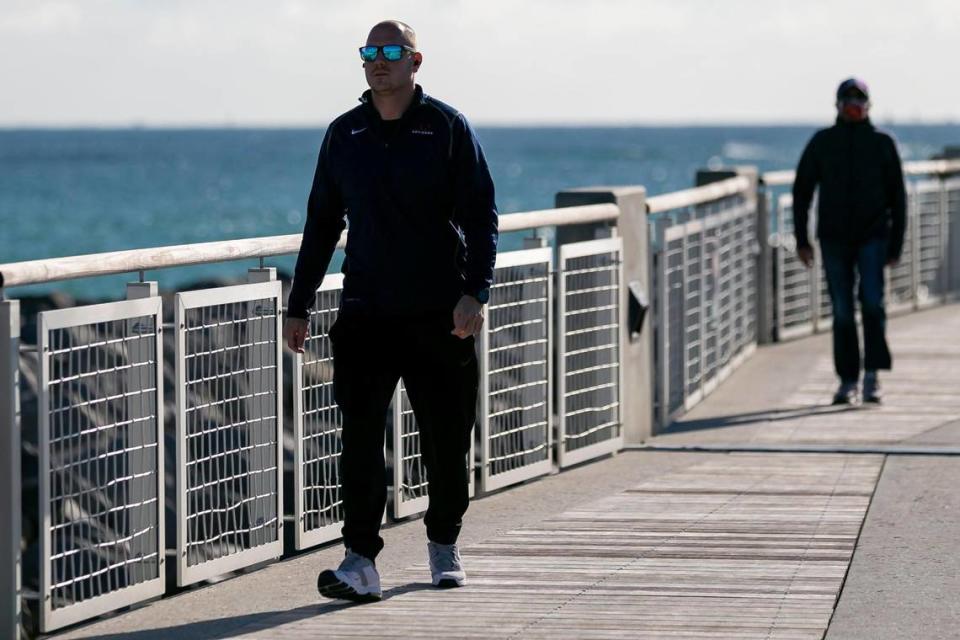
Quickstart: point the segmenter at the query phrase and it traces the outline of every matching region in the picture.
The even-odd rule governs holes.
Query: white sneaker
[[[382,594],[379,575],[373,561],[366,557],[347,549],[344,559],[336,570],[325,570],[318,575],[317,586],[320,595],[334,599],[342,599],[357,602],[371,602],[381,600]]]
[[[428,551],[433,585],[442,588],[460,587],[466,585],[466,577],[458,547],[454,544],[445,545],[428,541]]]

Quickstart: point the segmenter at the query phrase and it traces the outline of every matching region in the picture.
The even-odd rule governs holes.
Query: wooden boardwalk
[[[401,524],[386,533],[417,540],[403,547],[390,537],[380,563],[386,598],[380,603],[360,606],[319,601],[312,588],[317,573],[340,553],[333,547],[64,634],[65,638],[321,638],[592,638],[697,638],[820,639],[828,632],[864,528],[888,456],[858,452],[856,448],[901,447],[960,453],[960,309],[955,306],[891,322],[896,370],[884,378],[887,400],[882,408],[843,410],[827,407],[834,386],[827,338],[822,336],[765,350],[669,432],[650,441],[653,447],[714,446],[714,453],[631,452],[477,501],[468,515],[463,552],[470,585],[456,590],[435,590],[429,584],[420,523]],[[882,591],[892,592],[889,606],[875,608],[870,615],[903,618],[923,611],[896,611],[902,575],[859,578],[862,599],[852,598],[841,638],[910,637],[869,631],[856,636],[858,608]],[[603,473],[637,473],[637,480],[579,501],[568,500],[561,492],[588,491],[575,483],[607,481]],[[957,628],[941,622],[923,638],[947,638]],[[897,515],[876,530],[880,549],[885,528],[894,529],[908,517]],[[958,520],[933,508],[936,527]],[[491,527],[475,518],[497,518],[509,513]],[[869,554],[853,566],[877,565]],[[917,566],[912,580],[923,580],[924,568]],[[741,450],[777,446],[778,452]],[[650,471],[631,469],[630,464],[651,465]],[[831,448],[833,452],[810,452],[810,447]],[[910,543],[894,540],[893,550]]]
[[[881,456],[861,456],[744,454],[710,460],[546,520],[537,526],[517,529],[463,550],[471,581],[467,588],[448,591],[421,589],[427,566],[415,565],[385,582],[389,597],[381,603],[363,606],[330,605],[318,608],[316,616],[284,624],[273,618],[237,637],[248,638],[325,637],[472,638],[820,638],[830,618],[881,464]]]
[[[751,385],[735,376],[726,392],[728,403],[722,410],[710,399],[679,421],[669,432],[649,442],[657,447],[690,446],[724,449],[755,447],[783,447],[801,450],[815,447],[837,450],[862,450],[960,453],[959,429],[954,424],[960,417],[960,306],[955,305],[893,320],[889,336],[894,357],[894,371],[880,374],[885,397],[883,407],[833,407],[828,404],[837,384],[830,354],[829,335],[823,335],[770,351],[777,359],[758,373],[782,377],[791,383],[788,392],[769,391],[773,381],[755,380]],[[753,395],[760,397],[759,407],[751,411],[742,411],[743,402]]]

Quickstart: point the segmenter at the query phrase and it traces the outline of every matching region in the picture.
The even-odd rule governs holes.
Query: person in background
[[[398,382],[402,378],[418,424],[429,485],[429,505],[425,517],[432,582],[437,587],[463,586],[466,578],[456,543],[468,505],[468,456],[476,413],[479,376],[473,337],[480,331],[493,277],[498,231],[494,187],[482,149],[468,121],[457,110],[425,94],[414,78],[423,61],[412,27],[396,20],[374,25],[360,54],[369,88],[361,98],[361,104],[333,121],[324,135],[308,205],[308,213],[288,303],[284,337],[290,348],[301,353],[307,336],[309,311],[346,221],[350,222],[343,269],[345,276],[338,318],[330,331],[334,359],[333,394],[343,416],[340,467],[343,501],[345,558],[337,569],[320,572],[317,585],[322,596],[363,602],[381,599],[382,593],[375,561],[384,544],[379,532],[386,501],[387,479],[383,452],[387,411]]]
[[[854,301],[854,291],[859,276],[858,294],[862,318],[864,343],[862,400],[873,404],[882,401],[878,371],[892,369],[892,359],[885,335],[884,267],[896,265],[901,255],[906,227],[906,194],[900,158],[892,136],[875,128],[869,119],[870,99],[867,85],[859,79],[851,78],[841,83],[836,94],[837,119],[834,126],[818,131],[808,143],[801,156],[793,187],[794,222],[798,257],[809,269],[814,263],[814,249],[808,237],[808,210],[818,187],[817,233],[833,311],[833,358],[840,384],[833,398],[834,405],[856,403],[861,369],[861,356]]]

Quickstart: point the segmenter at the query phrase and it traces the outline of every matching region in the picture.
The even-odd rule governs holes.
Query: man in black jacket
[[[475,415],[479,378],[473,338],[480,330],[492,280],[498,232],[494,188],[480,144],[464,117],[455,109],[424,94],[414,80],[422,61],[413,30],[403,22],[387,21],[375,25],[360,52],[369,89],[357,107],[331,122],[324,137],[308,202],[308,214],[289,299],[284,335],[290,349],[302,352],[315,295],[347,220],[349,225],[343,270],[345,277],[338,319],[330,331],[334,360],[334,396],[343,416],[340,469],[343,494],[345,558],[338,569],[321,572],[317,586],[323,596],[361,601],[379,600],[382,592],[374,560],[384,545],[378,531],[386,503],[386,476],[383,452],[386,413],[398,381],[402,377],[420,429],[421,451],[429,479],[429,507],[425,516],[433,584],[442,587],[464,585],[465,575],[456,542],[468,503],[467,459]]]
[[[793,187],[794,222],[798,256],[807,267],[813,266],[814,254],[808,236],[808,212],[815,189],[819,186],[817,228],[833,311],[833,351],[835,368],[841,382],[834,398],[834,404],[848,404],[856,400],[861,364],[854,303],[854,287],[859,274],[859,297],[864,333],[864,367],[863,401],[877,403],[881,400],[877,370],[891,368],[892,360],[885,336],[884,267],[896,265],[901,255],[906,225],[906,200],[903,173],[896,145],[891,136],[874,128],[868,117],[869,93],[866,84],[852,77],[841,84],[837,93],[838,118],[834,126],[818,131],[807,145],[801,157]]]

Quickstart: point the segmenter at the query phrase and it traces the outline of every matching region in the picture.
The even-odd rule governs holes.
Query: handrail
[[[159,247],[34,260],[0,265],[0,288],[166,268],[293,254],[299,251],[302,234],[283,235]],[[540,227],[588,223],[615,220],[619,214],[619,208],[613,204],[597,204],[500,215],[500,231],[515,231]],[[338,243],[339,248],[345,247],[346,231]]]
[[[171,267],[281,255],[295,252],[299,249],[301,234],[287,235],[190,244],[43,259],[0,265],[0,287],[9,287],[148,270]]]
[[[575,224],[584,224],[616,220],[620,212],[619,207],[611,203],[606,203],[544,210],[540,210],[502,215],[499,219],[499,228],[501,232],[515,231],[552,226],[563,226]]]
[[[903,168],[905,175],[913,176],[934,175],[943,175],[960,173],[960,159],[944,160],[914,161],[904,163]],[[764,185],[769,186],[783,186],[792,184],[795,176],[795,170],[780,170],[763,173],[761,178]]]
[[[904,172],[908,175],[939,175],[960,173],[960,159],[952,159],[948,160],[938,160],[916,161],[905,163],[904,168]]]
[[[728,197],[750,190],[751,182],[746,176],[737,176],[702,186],[665,194],[651,197],[647,199],[648,208],[650,213],[658,213],[681,208],[698,205]]]

